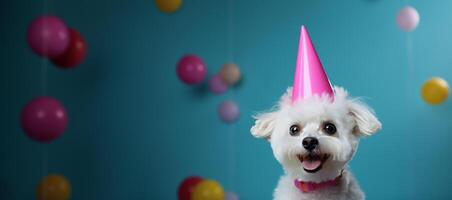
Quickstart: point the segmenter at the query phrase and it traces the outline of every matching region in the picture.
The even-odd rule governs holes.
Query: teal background
[[[178,183],[187,175],[197,175],[218,180],[227,191],[234,191],[243,199],[269,199],[282,171],[266,141],[254,139],[248,132],[253,123],[252,114],[270,108],[292,82],[300,25],[306,25],[332,83],[347,88],[353,96],[362,96],[376,111],[383,124],[383,130],[374,136],[363,140],[351,167],[369,199],[446,199],[452,196],[449,189],[451,176],[448,172],[452,165],[450,100],[439,106],[429,106],[420,99],[419,92],[422,83],[432,76],[440,76],[447,80],[452,79],[452,28],[452,1],[422,1],[358,0],[338,1],[316,0],[267,1],[258,0],[234,1],[185,0],[182,8],[175,14],[165,14],[158,11],[152,0],[105,0],[101,1],[85,0],[2,0],[0,4],[0,91],[2,95],[0,106],[0,200],[34,199],[35,186],[43,176],[49,173],[63,174],[72,182],[72,199],[175,199]],[[35,55],[28,47],[25,38],[29,21],[43,13],[57,15],[84,35],[89,46],[87,60],[77,68],[72,70],[61,70]],[[70,124],[61,138],[49,144],[37,144],[22,134],[18,118],[23,105],[34,97],[45,93],[62,101],[68,112]],[[216,73],[224,63],[232,60],[238,64],[243,74],[243,80],[239,86],[218,97],[209,93],[205,86],[191,87],[181,84],[175,74],[175,66],[179,58],[186,53],[195,53],[204,59],[210,75]],[[417,8],[421,16],[421,23],[414,32],[405,33],[396,28],[395,19],[397,11],[409,3]],[[234,100],[241,106],[241,119],[233,125],[223,124],[217,117],[216,111],[218,103],[230,99]]]

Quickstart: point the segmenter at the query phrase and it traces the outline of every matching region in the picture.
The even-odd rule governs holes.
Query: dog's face
[[[351,160],[358,146],[360,135],[370,135],[376,132],[381,128],[381,124],[370,109],[359,101],[347,98],[347,92],[341,88],[335,88],[335,96],[332,102],[326,97],[314,97],[294,103],[290,101],[291,88],[287,92],[282,98],[276,111],[261,114],[256,117],[256,122],[251,131],[255,137],[266,138],[270,141],[274,155],[281,164],[287,174],[295,178],[299,178],[305,181],[313,181],[317,182],[330,180],[338,176],[345,166],[347,162]]]

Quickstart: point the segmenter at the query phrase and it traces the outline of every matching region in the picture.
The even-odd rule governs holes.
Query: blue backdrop
[[[235,0],[232,5],[227,1],[185,0],[182,9],[172,15],[158,12],[153,0],[124,1],[120,0],[99,1],[87,0],[2,0],[0,4],[0,87],[2,96],[0,104],[1,121],[0,142],[0,200],[34,199],[35,185],[46,173],[61,173],[71,181],[73,192],[72,199],[175,199],[178,183],[187,175],[198,175],[219,180],[227,191],[234,191],[243,199],[269,199],[282,171],[266,141],[254,139],[249,132],[253,113],[270,108],[292,82],[300,24],[306,24],[314,43],[333,84],[343,86],[354,96],[362,96],[376,111],[383,124],[383,130],[374,136],[363,140],[351,167],[370,199],[444,199],[451,196],[449,190],[451,177],[448,173],[452,165],[450,100],[441,106],[429,106],[420,99],[419,92],[421,84],[432,76],[440,76],[447,80],[452,78],[451,1],[420,1],[359,0],[349,1],[306,0],[279,1]],[[79,30],[86,39],[89,46],[87,60],[77,68],[72,70],[60,70],[35,55],[29,48],[25,39],[27,27],[30,21],[43,13],[55,14],[65,20],[68,25]],[[68,111],[70,123],[64,135],[51,144],[37,144],[22,134],[18,118],[22,108],[30,99],[44,93],[61,100]],[[243,80],[240,86],[221,96],[211,95],[204,86],[191,88],[180,83],[175,74],[175,66],[179,58],[186,53],[195,53],[203,58],[210,74],[216,73],[223,64],[232,60],[239,65],[243,74]],[[417,8],[421,16],[420,26],[410,34],[399,31],[395,23],[396,12],[408,3]],[[237,101],[241,108],[241,119],[233,125],[222,124],[216,115],[218,103],[230,99]],[[42,80],[42,70],[45,66],[46,81]]]

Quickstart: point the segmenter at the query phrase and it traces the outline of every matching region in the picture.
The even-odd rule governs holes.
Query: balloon
[[[71,187],[69,182],[65,177],[58,175],[51,175],[47,176],[42,179],[37,187],[36,193],[37,197],[38,200],[68,200],[70,196],[71,191]]]
[[[225,199],[226,200],[239,200],[238,196],[234,193],[230,192],[228,192],[227,194],[226,192]]]
[[[201,182],[195,187],[191,196],[191,200],[224,200],[224,193],[223,189],[219,183],[213,180],[205,180]]]
[[[197,84],[203,81],[207,72],[204,62],[198,57],[194,55],[186,55],[180,59],[177,65],[177,74],[180,80],[189,85]]]
[[[190,200],[191,195],[195,186],[201,182],[202,182],[203,179],[201,177],[195,176],[190,176],[183,180],[179,186],[178,191],[178,199],[181,200]]]
[[[68,122],[67,115],[65,110],[63,106],[56,100],[52,98],[43,96],[34,99],[29,102],[23,109],[21,115],[21,124],[22,128],[26,134],[32,139],[36,141],[43,142],[48,142],[57,138],[62,134],[66,127]]]
[[[239,69],[237,65],[230,63],[228,63],[223,65],[219,73],[219,75],[221,78],[226,84],[231,86],[237,83],[240,79],[240,73]]]
[[[52,58],[56,57],[62,54],[66,49],[69,43],[69,32],[64,22],[57,17],[53,16],[41,16],[32,21],[28,28],[27,39],[29,45],[34,52],[41,56]]]
[[[399,28],[406,32],[409,32],[415,29],[418,25],[420,18],[420,17],[416,9],[410,6],[405,6],[407,7],[402,8],[397,15],[396,19],[397,25],[398,23]]]
[[[176,11],[180,8],[182,4],[182,0],[155,0],[155,2],[160,11],[168,13],[171,13]]]
[[[423,85],[421,91],[421,95],[424,101],[432,105],[437,105],[442,103],[447,99],[449,91],[449,87],[447,82],[445,80],[438,77],[434,77],[426,81]]]
[[[52,62],[58,66],[58,67],[65,68],[72,68],[81,63],[85,57],[86,53],[86,44],[84,38],[75,30],[70,28],[69,31],[70,41],[68,46],[64,53],[59,56],[52,59]]]
[[[222,103],[221,103],[218,108],[219,117],[225,122],[227,123],[231,123],[235,121],[236,121],[239,116],[240,113],[238,105],[235,102],[231,101],[226,101]]]
[[[224,92],[228,89],[228,87],[218,75],[213,75],[209,81],[209,88],[212,92],[216,94],[220,94]]]

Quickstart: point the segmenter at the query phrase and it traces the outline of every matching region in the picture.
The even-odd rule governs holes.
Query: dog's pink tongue
[[[308,170],[314,170],[318,168],[321,164],[321,161],[320,160],[316,160],[314,161],[304,161],[302,162],[303,168],[307,169]]]

